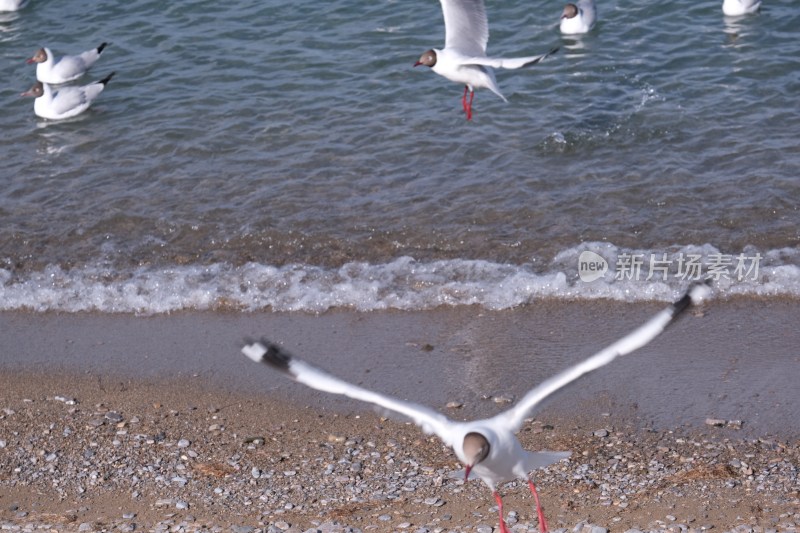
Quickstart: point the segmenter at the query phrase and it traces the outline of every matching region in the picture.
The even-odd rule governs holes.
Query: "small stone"
[[[604,438],[608,436],[609,435],[609,431],[605,429],[600,429],[595,431],[594,431],[593,435],[600,438]]]
[[[184,510],[189,508],[189,504],[186,502],[181,500],[181,501],[176,502],[175,507],[180,510]]]
[[[54,396],[54,400],[62,402],[68,405],[74,405],[78,402],[75,398],[64,396],[59,396]]]
[[[231,526],[231,532],[234,533],[252,533],[254,530],[254,528],[250,526]]]
[[[121,422],[123,419],[122,415],[118,413],[111,411],[108,412],[103,416],[108,420],[115,423]]]
[[[256,467],[253,467],[251,471],[251,474],[253,478],[257,479],[259,478],[261,474],[261,470]]]
[[[718,427],[722,427],[726,424],[726,420],[722,419],[708,418],[705,420],[705,424],[708,425]]]
[[[177,444],[178,447],[181,448],[185,448],[189,446],[191,444],[189,440],[185,439],[180,439]]]
[[[283,531],[287,530],[291,527],[290,524],[284,521],[279,521],[275,523],[275,527]]]
[[[157,499],[154,506],[158,508],[171,506],[173,505],[173,500],[169,499]]]
[[[391,516],[386,514],[385,514],[378,516],[378,520],[386,522],[391,520]]]
[[[446,503],[442,499],[434,497],[429,497],[424,500],[424,504],[436,507],[440,507]]]
[[[333,434],[329,434],[327,438],[328,442],[333,443],[344,443],[346,439],[345,436]]]
[[[458,401],[451,401],[446,404],[446,408],[453,409],[457,409],[463,407],[463,403]]]
[[[296,471],[294,470],[288,470],[283,472],[284,476],[289,477],[295,476],[296,475]]]
[[[88,522],[84,522],[79,525],[78,530],[80,532],[85,532],[92,531],[93,529],[92,524]]]
[[[510,403],[514,401],[514,396],[509,394],[504,394],[497,396],[493,397],[493,399],[494,403],[499,404],[503,404]]]

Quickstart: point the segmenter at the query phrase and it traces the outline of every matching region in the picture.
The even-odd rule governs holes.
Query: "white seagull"
[[[422,54],[414,66],[424,65],[432,68],[433,71],[449,80],[465,85],[462,106],[469,121],[472,117],[472,104],[475,89],[488,88],[503,100],[507,101],[498,88],[492,68],[516,69],[537,63],[549,55],[554,53],[559,49],[555,48],[543,55],[513,58],[495,58],[486,56],[486,48],[489,36],[488,23],[483,0],[441,0],[445,26],[445,46],[443,50],[431,49]],[[467,92],[471,94],[467,103]]]
[[[526,480],[535,500],[541,531],[546,532],[547,526],[535,487],[527,473],[570,456],[570,452],[530,452],[523,449],[515,434],[536,406],[548,396],[585,374],[609,363],[618,356],[628,354],[652,341],[692,303],[699,303],[710,291],[707,285],[693,285],[681,299],[660,312],[633,332],[580,363],[550,378],[528,392],[514,407],[491,418],[467,422],[453,421],[435,410],[410,402],[389,397],[346,382],[291,355],[275,344],[265,339],[247,344],[242,348],[242,352],[253,361],[265,363],[287,373],[295,380],[315,389],[368,402],[410,418],[426,432],[435,434],[448,446],[452,447],[458,458],[466,467],[465,481],[472,471],[479,476],[492,492],[499,509],[501,533],[509,533],[504,520],[502,499],[496,488],[497,484],[516,479]]]
[[[581,0],[576,3],[569,3],[565,6],[561,16],[560,27],[560,31],[565,34],[581,34],[589,32],[594,26],[596,22],[597,14],[596,8],[594,0]]]
[[[27,91],[22,93],[21,96],[35,96],[34,111],[37,116],[47,119],[56,120],[71,118],[85,111],[100,94],[115,73],[113,72],[103,79],[84,86],[72,86],[62,87],[54,91],[49,84],[38,81]]]
[[[98,47],[73,56],[64,56],[57,61],[49,48],[42,47],[32,57],[27,60],[28,64],[37,63],[36,72],[38,81],[55,85],[69,82],[77,79],[83,75],[99,58],[107,44],[104,42]]]
[[[723,0],[722,10],[725,15],[730,16],[739,16],[754,13],[758,11],[761,5],[761,0]]]
[[[26,0],[0,0],[0,12],[14,12],[19,10],[25,4]]]

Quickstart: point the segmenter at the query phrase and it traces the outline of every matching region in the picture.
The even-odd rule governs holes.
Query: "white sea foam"
[[[606,243],[585,243],[561,252],[545,266],[499,264],[490,261],[460,259],[420,262],[406,256],[384,264],[349,263],[335,270],[300,264],[277,267],[253,263],[237,266],[220,263],[207,266],[177,266],[169,268],[139,268],[130,272],[113,272],[106,266],[92,266],[67,270],[52,264],[43,270],[21,274],[0,268],[0,310],[131,312],[141,314],[167,313],[182,310],[216,310],[225,309],[321,312],[334,308],[348,308],[363,312],[388,309],[421,310],[444,306],[478,305],[493,310],[507,309],[549,298],[573,300],[606,299],[629,302],[676,299],[693,280],[712,277],[715,297],[738,296],[800,298],[800,251],[790,248],[763,252],[752,249],[728,255],[707,244],[655,251],[622,249]],[[597,257],[608,266],[598,279],[581,281],[579,258]]]

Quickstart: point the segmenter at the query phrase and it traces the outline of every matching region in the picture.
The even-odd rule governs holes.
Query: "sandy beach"
[[[414,313],[238,314],[203,313],[154,316],[0,313],[0,525],[4,530],[107,531],[338,531],[349,527],[363,531],[489,531],[498,524],[493,498],[481,483],[452,477],[458,465],[453,453],[405,422],[383,418],[362,404],[320,395],[252,363],[238,353],[243,338],[267,335],[307,359],[365,386],[432,405],[458,419],[493,414],[544,378],[585,357],[644,321],[662,304],[552,303],[503,313],[471,308]],[[520,433],[526,448],[572,451],[571,459],[534,473],[552,530],[671,531],[693,530],[794,531],[800,526],[798,351],[800,307],[794,302],[742,300],[713,303],[687,316],[644,349],[618,361],[555,395]],[[512,531],[533,531],[539,528],[527,487],[513,482],[502,488]],[[464,405],[446,409],[448,401]]]

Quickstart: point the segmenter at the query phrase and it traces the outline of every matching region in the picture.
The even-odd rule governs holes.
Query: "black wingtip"
[[[707,297],[710,291],[711,280],[707,280],[691,284],[690,286],[682,298],[673,304],[673,316],[680,314],[693,304],[696,305],[700,304],[705,297]]]
[[[108,44],[107,42],[106,42],[101,43],[97,48],[97,53],[100,54],[102,53],[104,49]]]
[[[560,47],[554,47],[549,51],[547,55],[552,55],[556,53],[560,50]]]
[[[263,363],[285,372],[289,372],[289,368],[292,358],[291,354],[284,350],[278,345],[266,339],[262,338],[259,342],[251,339],[246,339],[245,344],[242,348],[242,352],[253,361]]]
[[[291,354],[284,350],[279,346],[263,338],[261,342],[267,349],[266,353],[262,356],[262,361],[282,371],[287,372],[289,371],[289,365],[292,359]]]
[[[109,75],[102,79],[97,82],[102,84],[105,86],[112,78],[115,74],[115,72],[113,72],[109,74]]]

